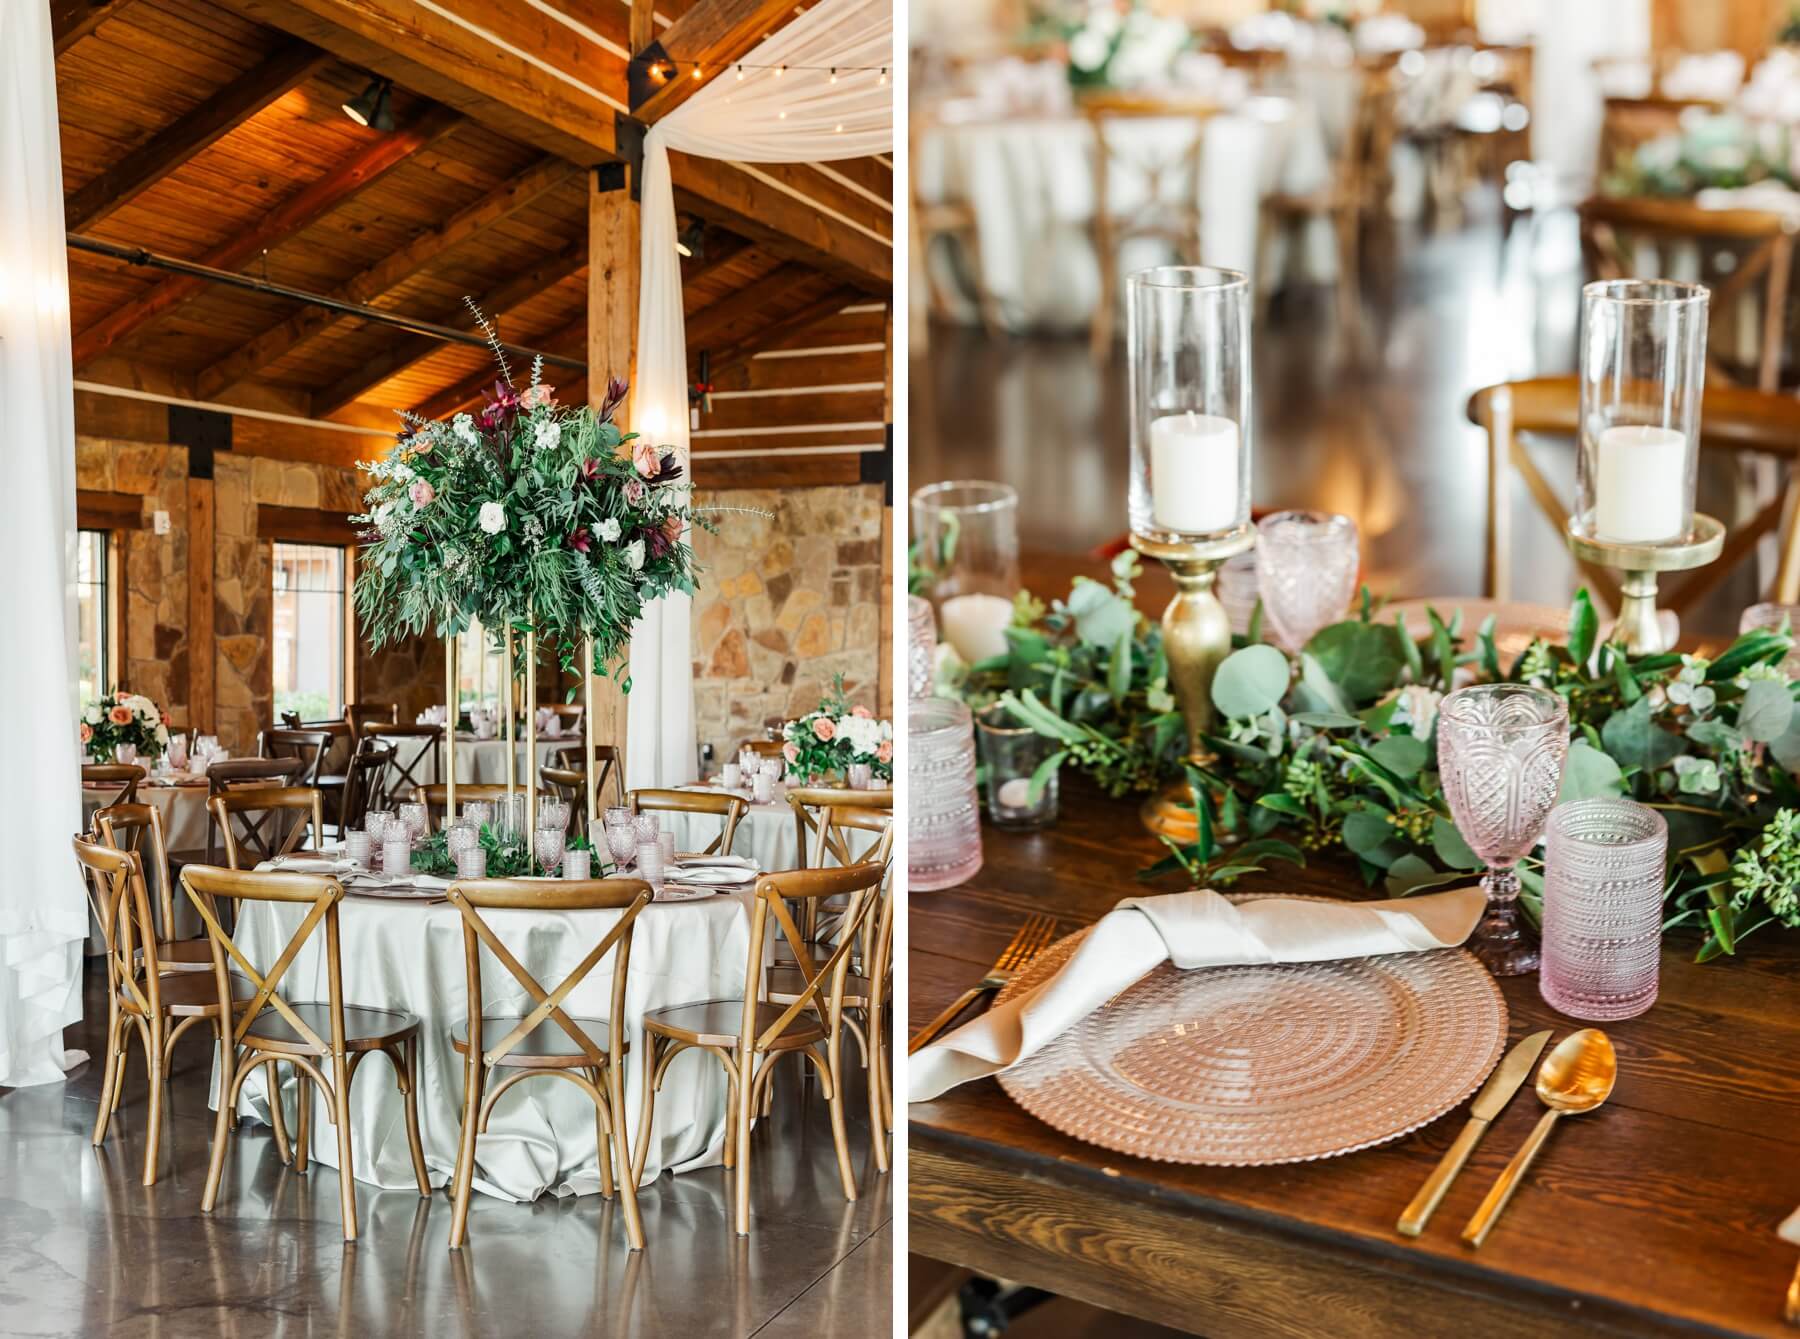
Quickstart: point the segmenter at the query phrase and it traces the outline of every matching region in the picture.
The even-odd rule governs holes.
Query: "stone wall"
[[[699,490],[696,505],[755,509],[773,513],[767,518],[726,511],[718,517],[719,535],[696,531],[696,554],[703,571],[693,613],[693,650],[698,738],[722,757],[743,740],[814,708],[839,672],[851,697],[891,716],[883,609],[890,596],[886,556],[889,519],[879,484],[773,490]]]

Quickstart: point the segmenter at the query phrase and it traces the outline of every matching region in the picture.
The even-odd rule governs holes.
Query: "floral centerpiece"
[[[1366,590],[1357,616],[1319,631],[1296,658],[1260,642],[1260,614],[1215,675],[1212,693],[1220,724],[1208,741],[1216,760],[1202,768],[1186,761],[1183,722],[1169,690],[1160,628],[1139,614],[1133,602],[1136,556],[1116,561],[1112,587],[1080,578],[1066,598],[1047,604],[1021,593],[1005,655],[968,667],[946,664],[937,690],[980,706],[996,702],[1059,746],[1036,785],[1061,766],[1077,768],[1114,796],[1148,791],[1184,774],[1191,789],[1197,836],[1143,873],[1148,877],[1181,869],[1193,881],[1222,886],[1274,859],[1302,863],[1318,852],[1351,860],[1365,881],[1399,893],[1470,878],[1481,866],[1452,822],[1435,763],[1438,703],[1449,690],[1476,681],[1525,682],[1553,690],[1568,700],[1572,733],[1559,799],[1624,794],[1658,809],[1668,823],[1670,863],[1665,929],[1698,931],[1700,960],[1733,953],[1747,936],[1770,925],[1800,930],[1800,685],[1784,665],[1795,641],[1786,630],[1746,632],[1713,660],[1673,653],[1636,657],[1598,638],[1599,619],[1585,591],[1574,599],[1565,643],[1538,639],[1503,661],[1492,620],[1471,631],[1454,610],[1430,613],[1425,628],[1385,619]],[[1526,913],[1537,916],[1542,892],[1541,859],[1520,866]]]
[[[696,518],[684,469],[673,452],[620,428],[612,419],[628,388],[614,378],[600,407],[559,405],[535,363],[527,386],[517,387],[493,328],[476,312],[499,363],[500,377],[481,409],[441,422],[410,416],[387,458],[363,466],[375,481],[366,494],[367,512],[351,519],[366,528],[356,591],[357,608],[374,647],[407,635],[455,636],[476,620],[491,630],[534,630],[572,673],[581,640],[593,638],[592,673],[620,673],[631,629],[648,602],[673,591],[694,591],[695,557],[684,535]]]
[[[852,704],[844,693],[842,674],[834,680],[833,692],[822,699],[818,708],[783,726],[783,750],[789,777],[804,778],[844,774],[852,764],[868,764],[875,777],[892,782],[893,732],[892,721],[876,719],[868,707]]]
[[[121,690],[109,697],[88,705],[83,712],[79,728],[80,740],[84,750],[97,759],[108,760],[114,758],[120,744],[135,749],[137,754],[154,760],[167,749],[169,736],[166,722],[159,708],[147,697]]]
[[[1154,84],[1167,77],[1177,57],[1191,40],[1186,25],[1178,20],[1158,16],[1140,3],[1117,0],[1077,0],[1077,4],[1050,5],[1034,17],[1029,35],[1037,40],[1051,40],[1066,51],[1069,80],[1073,88],[1103,88],[1130,89]]]

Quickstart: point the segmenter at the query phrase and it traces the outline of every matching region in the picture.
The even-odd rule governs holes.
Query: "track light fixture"
[[[353,122],[384,132],[391,132],[396,128],[390,105],[391,81],[381,78],[372,78],[364,90],[353,99],[342,104],[342,110]]]

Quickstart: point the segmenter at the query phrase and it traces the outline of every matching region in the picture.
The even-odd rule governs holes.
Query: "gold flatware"
[[[908,1055],[915,1053],[939,1035],[971,1003],[982,995],[998,990],[1056,939],[1057,922],[1049,916],[1034,915],[1025,922],[982,980],[965,992],[909,1041]]]
[[[1800,1326],[1800,1265],[1797,1265],[1795,1273],[1789,1285],[1785,1301],[1784,1318],[1790,1326]]]
[[[1463,1231],[1462,1239],[1473,1248],[1480,1248],[1559,1117],[1593,1111],[1609,1098],[1618,1074],[1616,1056],[1609,1038],[1599,1029],[1584,1029],[1570,1034],[1545,1057],[1538,1073],[1536,1091],[1547,1110],[1523,1146],[1507,1166]]]
[[[1546,1029],[1519,1040],[1496,1067],[1472,1103],[1470,1119],[1397,1222],[1397,1230],[1403,1235],[1418,1236],[1422,1231],[1491,1122],[1500,1115],[1535,1066],[1552,1033]]]

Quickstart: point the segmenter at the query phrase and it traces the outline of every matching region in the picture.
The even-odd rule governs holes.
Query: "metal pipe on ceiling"
[[[486,349],[489,341],[479,334],[407,316],[399,312],[375,308],[295,288],[251,275],[214,268],[190,261],[73,232],[67,234],[68,247],[136,265],[159,269],[270,296],[314,306],[447,342]],[[541,358],[546,365],[586,372],[586,361],[502,341],[505,352],[524,360]]]

